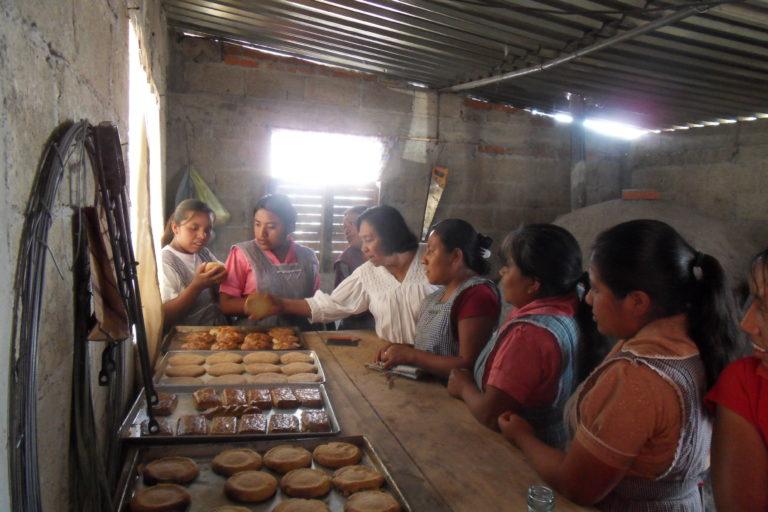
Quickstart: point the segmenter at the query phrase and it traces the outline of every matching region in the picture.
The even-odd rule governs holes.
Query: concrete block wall
[[[0,287],[7,292],[0,297],[0,338],[7,342],[0,344],[0,446],[0,510],[11,510],[8,475],[8,395],[12,314],[12,292],[24,212],[46,141],[55,128],[68,121],[86,119],[94,123],[107,120],[118,126],[123,142],[127,142],[128,102],[128,21],[130,14],[142,31],[142,45],[149,55],[158,89],[164,90],[163,63],[167,58],[166,30],[158,2],[142,0],[128,2],[124,0],[5,0],[0,3],[0,92],[3,113],[0,117],[0,166],[3,176],[0,186],[0,263]],[[74,187],[69,177],[62,183],[54,212],[49,244],[44,307],[42,312],[38,368],[38,436],[43,510],[64,510],[69,502],[68,475],[70,398],[72,371],[72,285],[70,268],[72,263],[71,205]],[[103,414],[103,390],[95,388],[96,410]],[[88,180],[87,200],[93,197],[92,183]],[[64,274],[60,277],[54,263],[54,258]],[[100,350],[93,350],[95,357],[100,356]]]
[[[525,222],[546,222],[569,210],[569,162],[570,140],[567,127],[513,108],[426,90],[368,75],[281,58],[195,38],[183,38],[172,44],[169,74],[167,140],[167,208],[171,208],[181,173],[190,165],[195,167],[232,212],[232,222],[218,228],[212,248],[220,258],[225,258],[231,244],[251,237],[250,208],[266,189],[268,181],[270,128],[288,128],[374,136],[383,138],[390,154],[381,176],[381,201],[399,208],[414,232],[421,228],[430,171],[434,165],[449,167],[448,185],[435,218],[462,217],[499,241],[505,232]]]
[[[768,203],[765,199],[765,192],[768,188],[768,174],[766,167],[768,156],[768,120],[760,119],[752,122],[745,122],[646,136],[632,145],[625,164],[632,186],[638,188],[655,188],[660,191],[664,200],[670,200],[747,229],[761,246],[768,245]]]

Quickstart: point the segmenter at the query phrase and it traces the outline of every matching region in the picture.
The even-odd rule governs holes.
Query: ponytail
[[[472,225],[461,219],[446,219],[434,225],[430,232],[436,234],[447,250],[452,251],[457,248],[462,252],[464,264],[478,275],[486,275],[490,269],[489,260],[491,254],[490,249],[494,239],[476,231]]]
[[[163,233],[161,237],[161,248],[170,244],[174,237],[173,228],[173,224],[180,225],[190,218],[194,213],[203,213],[208,215],[215,220],[215,214],[211,208],[204,202],[196,199],[187,199],[180,202],[176,207],[174,211],[169,217],[165,225]]]

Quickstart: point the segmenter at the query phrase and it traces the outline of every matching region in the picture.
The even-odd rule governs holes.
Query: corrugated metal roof
[[[567,109],[567,93],[582,95],[592,115],[618,114],[648,128],[664,128],[730,119],[754,117],[756,113],[768,113],[768,0],[751,0],[735,3],[622,0],[318,0],[163,0],[170,24],[177,29],[242,42],[297,57],[422,83],[437,89],[545,63],[681,10],[700,6],[693,15],[546,70],[474,89],[473,96],[549,112]]]

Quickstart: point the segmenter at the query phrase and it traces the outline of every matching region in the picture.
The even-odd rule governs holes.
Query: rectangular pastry
[[[202,388],[197,390],[193,394],[193,398],[196,408],[201,411],[220,405],[220,399],[216,391],[212,388]]]
[[[246,392],[241,389],[227,388],[222,391],[220,399],[221,401],[221,405],[227,406],[230,405],[246,405],[247,401]]]
[[[178,404],[178,398],[176,394],[172,394],[160,392],[157,392],[158,399],[158,403],[152,406],[152,411],[155,416],[169,416],[174,412]]]
[[[249,389],[247,392],[247,399],[248,403],[253,404],[257,406],[262,410],[266,409],[270,409],[272,406],[272,398],[269,389]]]
[[[179,418],[177,428],[177,436],[205,435],[208,433],[207,422],[206,418],[201,415],[184,415]]]
[[[173,430],[169,419],[165,418],[155,418],[158,423],[159,429],[158,433],[152,434],[149,433],[148,424],[148,420],[141,421],[141,436],[148,436],[152,435],[159,436],[173,436]]]
[[[202,413],[206,418],[211,419],[215,417],[226,416],[230,416],[239,417],[246,414],[252,414],[261,412],[259,408],[256,405],[250,404],[247,405],[218,406],[207,410]]]
[[[302,432],[329,432],[331,429],[330,421],[328,415],[323,411],[305,411],[301,413],[301,428]]]
[[[213,418],[211,425],[210,434],[235,434],[237,431],[237,421],[236,417],[232,416],[222,416]]]
[[[291,389],[286,387],[279,387],[271,389],[272,402],[275,408],[291,409],[299,407],[299,402]]]
[[[323,407],[323,401],[319,388],[297,388],[293,390],[293,392],[302,407],[313,408],[319,408]]]
[[[267,420],[263,414],[248,414],[241,417],[238,423],[237,434],[250,434],[255,433],[262,434],[266,434],[267,430]]]
[[[282,433],[299,432],[299,427],[298,420],[294,415],[274,413],[269,420],[269,433]]]

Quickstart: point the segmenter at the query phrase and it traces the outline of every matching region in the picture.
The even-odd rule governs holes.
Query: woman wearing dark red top
[[[445,377],[455,368],[470,368],[497,325],[500,312],[500,295],[494,283],[480,276],[488,272],[488,258],[491,239],[479,233],[467,222],[459,219],[448,219],[435,225],[430,234],[422,262],[430,284],[444,286],[423,300],[417,323],[415,345],[393,344],[381,350],[376,358],[388,368],[399,364],[414,365],[438,376]]]
[[[562,416],[563,405],[576,386],[581,375],[594,365],[599,356],[594,356],[589,364],[584,361],[585,353],[581,348],[580,331],[595,333],[589,309],[585,306],[579,316],[580,304],[576,287],[586,279],[582,267],[581,251],[575,238],[564,229],[553,225],[540,224],[524,227],[510,234],[502,244],[501,255],[503,262],[500,286],[504,299],[515,307],[476,361],[474,381],[471,373],[455,371],[450,374],[448,389],[452,395],[465,401],[475,417],[489,427],[496,428],[496,419],[503,411],[512,410],[527,417],[534,425],[538,436],[551,445],[562,446],[566,439]]]
[[[768,249],[756,257],[752,267],[750,287],[752,301],[741,323],[742,330],[751,336],[755,351],[752,356],[735,361],[722,372],[716,384],[705,397],[705,402],[717,411],[713,434],[711,454],[712,478],[715,500],[718,510],[768,511]]]

